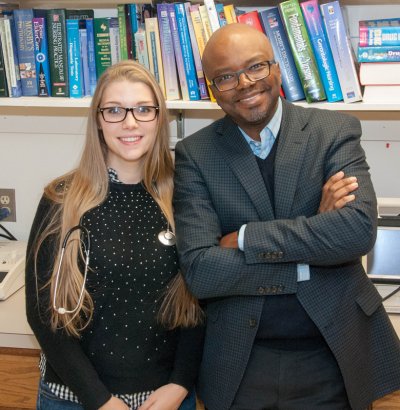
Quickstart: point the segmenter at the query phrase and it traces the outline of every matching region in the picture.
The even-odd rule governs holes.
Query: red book
[[[262,28],[257,11],[252,11],[243,14],[237,15],[237,19],[239,23],[247,24],[264,33],[264,31]]]

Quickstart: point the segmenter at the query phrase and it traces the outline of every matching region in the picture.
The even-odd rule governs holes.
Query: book
[[[296,0],[289,0],[278,4],[285,27],[295,63],[303,88],[306,99],[308,103],[326,100],[326,95],[324,89],[318,70],[317,65],[305,24],[298,1]]]
[[[165,96],[166,96],[163,64],[162,57],[160,39],[158,24],[158,17],[150,17],[145,19],[145,28],[147,39],[147,43],[149,59],[150,71],[152,72]]]
[[[128,55],[127,32],[126,18],[125,9],[125,4],[118,4],[117,6],[118,20],[119,35],[120,45],[120,56],[121,60],[125,60],[128,59]]]
[[[391,19],[363,20],[359,22],[359,46],[387,46],[400,45],[400,18],[393,18]]]
[[[360,83],[363,85],[400,85],[400,62],[383,63],[377,62],[379,63],[360,63]]]
[[[334,0],[333,2],[322,4],[320,6],[327,37],[331,49],[341,88],[343,97],[345,103],[350,103],[362,100],[362,95],[354,59],[352,47],[348,37],[339,2]]]
[[[2,48],[1,41],[1,35],[0,38],[0,97],[7,97],[9,96],[8,89],[7,80],[6,76],[5,65]]]
[[[254,10],[249,12],[238,15],[237,18],[238,23],[240,23],[249,25],[262,32],[264,32],[263,28],[262,28],[260,20],[258,14],[258,12]]]
[[[134,59],[134,38],[132,33],[131,14],[131,9],[130,4],[124,4],[125,27],[126,35],[127,57],[127,59]]]
[[[210,23],[211,31],[213,32],[219,29],[220,27],[218,16],[215,5],[214,0],[204,0],[204,4],[206,8],[208,17]]]
[[[171,31],[169,23],[167,3],[159,3],[157,6],[157,14],[158,18],[161,49],[163,64],[166,96],[167,100],[175,100],[180,99],[180,94],[178,80],[178,76],[176,68],[174,48]]]
[[[193,55],[199,89],[201,99],[208,99],[209,97],[207,90],[207,87],[202,65],[200,53],[193,25],[192,19],[190,13],[190,9],[191,5],[190,2],[185,2],[184,4],[189,34]]]
[[[358,47],[357,59],[359,63],[364,62],[400,62],[400,45],[398,46],[374,46]]]
[[[178,74],[180,88],[181,92],[181,96],[183,100],[188,101],[190,100],[188,87],[185,70],[183,57],[181,45],[180,43],[176,19],[175,6],[173,3],[169,3],[167,6],[169,20],[174,49],[176,63]]]
[[[86,24],[87,45],[88,63],[89,87],[89,95],[93,96],[97,84],[96,63],[95,47],[94,28],[94,20],[91,18],[85,20]]]
[[[283,23],[281,19],[278,7],[272,7],[259,13],[261,24],[266,34],[269,39],[274,53],[275,59],[279,64],[281,75],[282,87],[286,98],[290,101],[296,101],[305,99],[304,93],[291,51]]]
[[[398,85],[365,85],[363,92],[363,101],[366,103],[395,103],[400,104],[400,84]]]
[[[175,3],[175,11],[177,27],[182,54],[188,89],[189,97],[190,100],[199,100],[200,98],[199,88],[197,80],[196,72],[190,38],[188,26],[185,9],[183,3]]]
[[[111,58],[110,28],[109,23],[110,18],[104,17],[100,17],[98,18],[94,18],[94,32],[95,54],[96,73],[96,77],[99,78],[106,69],[112,65]]]
[[[40,97],[46,97],[51,96],[51,87],[50,70],[48,54],[48,46],[46,24],[46,19],[43,17],[33,17],[32,22],[33,26],[34,42],[35,61],[37,77],[38,95]]]
[[[135,47],[137,55],[138,62],[148,69],[149,71],[150,69],[147,44],[146,35],[146,34],[145,30],[143,28],[139,28],[135,34],[134,36],[135,42]]]
[[[199,5],[199,8],[198,8],[206,36],[207,40],[210,38],[213,32],[212,30],[210,21],[208,15],[207,9],[205,5]]]
[[[330,47],[325,35],[322,19],[317,0],[308,0],[300,4],[315,57],[328,102],[334,102],[343,100],[343,96],[341,90],[339,81]]]
[[[67,56],[67,51],[66,47],[67,43],[66,36],[66,15],[64,9],[49,9],[46,13],[46,20],[48,43],[49,60],[51,76],[51,95],[54,97],[69,97],[68,65]]]
[[[228,4],[223,6],[225,16],[227,23],[227,24],[236,23],[237,23],[237,18],[235,10],[235,8],[232,4]]]
[[[16,44],[21,82],[23,96],[37,96],[38,92],[36,74],[35,59],[34,44],[32,20],[33,18],[33,9],[16,9],[13,13],[15,26],[16,38]]]
[[[88,44],[86,23],[86,19],[78,20],[79,30],[79,39],[80,53],[82,73],[82,96],[90,96],[89,70],[88,51]],[[67,39],[68,37],[68,32],[67,33]],[[68,26],[66,30],[68,31]]]
[[[81,52],[79,32],[79,20],[75,19],[66,19],[67,46],[68,54],[69,94],[71,98],[82,98],[83,94],[83,82],[81,58]]]
[[[220,27],[222,27],[228,24],[225,16],[224,5],[221,3],[216,3],[215,6],[217,13],[218,18]]]
[[[14,17],[11,15],[6,15],[0,19],[0,35],[2,44],[5,67],[8,89],[8,93],[10,97],[18,97],[22,96],[22,90],[16,46],[15,34]]]
[[[138,13],[138,7],[141,5],[133,4],[129,4],[128,6],[129,12],[128,12],[130,24],[130,32],[132,44],[131,58],[138,61],[138,57],[136,47],[135,33],[138,31],[139,27],[140,20],[138,16],[140,17],[140,13]]]
[[[120,35],[118,19],[117,17],[110,17],[108,21],[109,23],[110,44],[111,52],[111,63],[112,65],[117,63],[122,60],[121,59],[120,40]]]

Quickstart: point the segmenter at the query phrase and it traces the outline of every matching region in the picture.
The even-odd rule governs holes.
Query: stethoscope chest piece
[[[176,244],[176,239],[175,235],[171,230],[167,229],[168,230],[163,230],[158,234],[158,238],[161,243],[166,246],[172,246]]]

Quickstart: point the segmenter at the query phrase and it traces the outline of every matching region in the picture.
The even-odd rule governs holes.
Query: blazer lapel
[[[217,131],[216,144],[222,156],[245,190],[257,211],[261,220],[268,220],[274,218],[274,214],[270,199],[255,157],[243,136],[237,126],[229,117],[225,117],[221,123],[221,127]]]
[[[283,109],[281,129],[280,134],[275,162],[275,210],[276,218],[286,218],[290,217],[299,175],[303,164],[306,159],[306,149],[309,137],[309,133],[305,128],[309,119],[303,114],[299,116],[297,107],[291,105],[283,100]]]

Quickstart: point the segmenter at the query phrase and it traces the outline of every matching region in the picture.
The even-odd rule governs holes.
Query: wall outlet
[[[15,189],[4,189],[0,188],[0,222],[16,222],[16,208],[15,193]],[[5,217],[4,215],[9,215]]]

